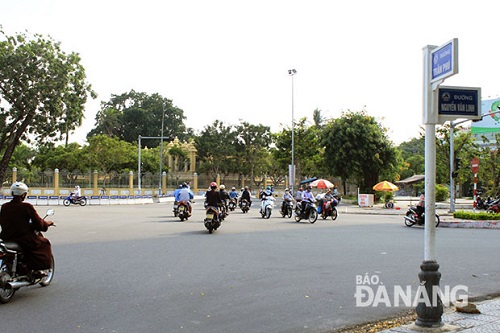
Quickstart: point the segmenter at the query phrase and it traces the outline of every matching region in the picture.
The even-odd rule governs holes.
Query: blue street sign
[[[480,88],[456,87],[440,86],[438,89],[438,115],[441,116],[456,118],[477,119],[481,117],[480,104],[481,95]]]
[[[449,42],[438,48],[432,52],[432,69],[431,82],[444,79],[457,73],[458,73],[458,39],[455,38]]]

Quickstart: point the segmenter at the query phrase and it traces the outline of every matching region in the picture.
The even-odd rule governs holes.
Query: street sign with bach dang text
[[[440,86],[437,90],[437,98],[434,100],[438,103],[436,108],[438,112],[439,122],[443,123],[448,120],[452,121],[459,118],[474,120],[480,120],[482,116],[481,113],[481,88],[463,87]]]

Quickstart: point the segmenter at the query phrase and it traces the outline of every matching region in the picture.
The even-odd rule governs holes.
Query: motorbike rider
[[[211,182],[210,187],[210,189],[206,192],[205,197],[205,206],[207,207],[211,206],[212,207],[216,210],[218,215],[219,215],[219,206],[223,204],[220,194],[220,193],[217,188],[218,187],[216,182]],[[220,217],[219,216],[219,221],[221,221]]]
[[[293,197],[288,188],[286,188],[282,198],[283,200],[281,209],[283,213],[285,208],[286,207],[286,203],[291,202],[293,202]]]
[[[309,186],[307,186],[306,190],[302,192],[302,196],[301,201],[302,199],[301,208],[301,214],[302,216],[308,203],[313,203],[315,199],[314,198],[312,192],[312,188],[309,184]]]
[[[233,198],[235,201],[235,205],[237,204],[238,198],[238,192],[237,192],[235,187],[233,186],[230,192],[229,193],[229,197],[232,201]]]
[[[295,196],[295,200],[296,200],[298,206],[301,203],[302,199],[303,188],[300,186],[296,192]]]
[[[47,231],[49,227],[54,225],[54,221],[46,221],[39,216],[32,204],[24,201],[28,192],[28,186],[21,182],[15,182],[10,188],[13,199],[9,202],[2,205],[0,211],[0,225],[2,230],[0,233],[0,238],[6,241],[12,241],[18,243],[23,250],[29,270],[43,270],[51,268],[52,258],[52,253],[50,241],[34,231]]]
[[[192,209],[191,200],[194,199],[194,195],[186,183],[183,183],[180,190],[178,194],[178,201],[179,203],[184,201],[187,202],[188,208],[189,216],[191,216]]]
[[[425,198],[424,194],[421,194],[419,198],[419,201],[416,206],[416,210],[417,214],[421,217],[425,210]]]
[[[245,186],[244,190],[241,195],[240,204],[241,206],[241,201],[243,200],[247,200],[249,204],[250,207],[252,203],[251,198],[251,197],[248,186]]]
[[[220,192],[220,196],[224,206],[226,215],[228,215],[228,201],[230,198],[229,194],[226,190],[225,187],[226,186],[222,184],[219,186]]]
[[[73,199],[78,200],[81,196],[81,190],[79,185],[75,185],[74,191],[70,194],[70,197]]]
[[[338,201],[337,200],[334,193],[331,192],[333,191],[329,188],[325,194],[323,198],[323,205],[322,209],[325,210],[325,208],[328,202],[330,202],[331,205],[334,205],[334,201]]]

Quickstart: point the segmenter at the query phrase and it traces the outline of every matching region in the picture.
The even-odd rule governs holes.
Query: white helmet
[[[223,189],[225,189],[225,185],[221,184],[220,187],[221,191]]]
[[[26,193],[28,192],[28,186],[25,184],[21,182],[17,182],[13,183],[10,189],[13,196],[21,196]]]

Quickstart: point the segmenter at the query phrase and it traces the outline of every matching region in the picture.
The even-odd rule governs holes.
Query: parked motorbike
[[[240,200],[240,205],[239,203],[240,209],[241,209],[243,213],[247,213],[249,210],[250,205],[249,204],[248,200],[244,199],[241,199],[243,200]]]
[[[273,207],[274,209],[274,204],[275,198],[271,196],[267,196],[264,200],[262,200],[260,213],[261,213],[262,218],[264,218],[269,219],[271,215],[272,211]]]
[[[187,201],[180,201],[178,205],[178,212],[177,214],[181,221],[188,220],[188,219],[190,215],[189,211],[189,207]]]
[[[497,214],[495,213],[500,213],[500,206],[499,208],[500,203],[500,199],[496,199],[492,201],[488,207],[487,210],[488,213]]]
[[[283,218],[286,217],[290,218],[292,217],[293,209],[293,202],[290,200],[284,200],[281,207],[281,211],[280,211]]]
[[[230,199],[228,206],[228,207],[230,211],[234,211],[236,207],[236,201],[238,201],[234,198],[232,199]]]
[[[215,229],[216,230],[220,227],[221,223],[220,217],[216,207],[211,206],[207,206],[206,209],[206,216],[204,220],[204,224],[211,235]]]
[[[52,282],[54,275],[54,259],[52,256],[52,263],[50,269],[39,271],[28,270],[28,269],[24,261],[24,255],[21,247],[15,242],[5,242],[0,239],[0,303],[8,303],[13,297],[16,291],[22,287],[31,286],[39,283],[42,286],[47,286]],[[54,214],[54,209],[49,209],[44,218]]]
[[[322,219],[324,220],[328,217],[331,217],[332,220],[336,220],[338,216],[338,212],[336,206],[337,206],[339,201],[337,199],[333,199],[331,200],[327,200],[327,201],[323,203],[321,214]]]
[[[473,208],[474,208],[478,210],[487,210],[490,208],[491,200],[490,200],[489,204],[488,202],[483,200],[479,194],[476,199],[473,203]]]
[[[298,204],[295,209],[295,221],[299,223],[301,219],[306,219],[311,223],[315,223],[318,217],[318,213],[316,205],[312,202],[301,201],[301,205],[306,205],[304,210],[302,214],[301,212],[301,208]]]
[[[88,198],[85,196],[76,197],[76,196],[70,194],[70,196],[66,197],[63,201],[63,205],[66,206],[70,206],[70,204],[72,204],[84,206],[87,204]]]
[[[416,224],[419,225],[424,225],[425,223],[425,213],[423,212],[420,214],[415,206],[411,206],[406,213],[404,217],[406,226],[410,227]],[[440,222],[440,218],[438,214],[436,213],[435,215],[436,219],[435,218],[436,222],[435,226],[437,227],[438,226]]]

